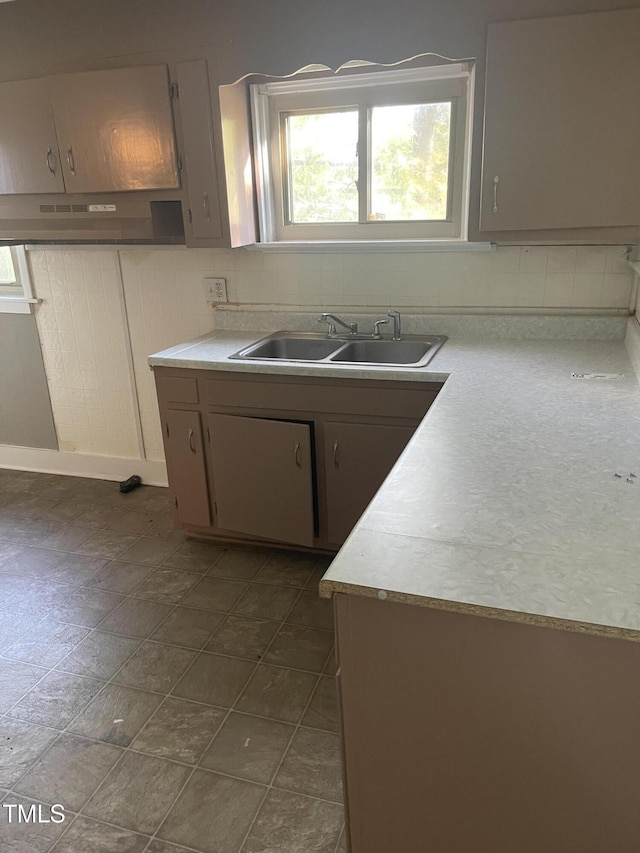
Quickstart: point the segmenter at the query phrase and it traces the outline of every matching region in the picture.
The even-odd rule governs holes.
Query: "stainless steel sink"
[[[230,358],[257,361],[267,360],[296,361],[329,364],[350,364],[354,365],[424,367],[448,338],[444,336],[404,336],[401,340],[332,338],[314,333],[294,332],[277,332],[233,354]]]

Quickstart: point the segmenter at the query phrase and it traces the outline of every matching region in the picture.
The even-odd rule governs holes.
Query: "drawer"
[[[174,403],[178,403],[197,404],[199,401],[198,385],[196,377],[179,377],[157,373],[156,376],[156,381],[160,405]]]

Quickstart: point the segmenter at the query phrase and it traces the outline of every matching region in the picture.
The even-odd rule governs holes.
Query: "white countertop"
[[[320,583],[321,595],[343,592],[513,620],[640,640],[640,388],[623,342],[576,340],[448,341],[425,368],[362,368],[230,361],[227,356],[265,334],[227,331],[213,334],[151,356],[149,364],[206,369],[437,381],[447,381],[417,432]],[[570,378],[572,373],[625,374],[624,380]]]

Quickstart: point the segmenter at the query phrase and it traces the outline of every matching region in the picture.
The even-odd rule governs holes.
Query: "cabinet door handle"
[[[498,192],[499,176],[495,175],[493,181],[493,201],[492,212],[497,215],[498,212]]]
[[[302,466],[299,458],[300,444],[298,441],[295,445],[294,455],[295,459],[295,463],[298,468],[302,468]]]
[[[72,146],[69,146],[67,153],[67,159],[71,173],[74,177],[76,174],[75,162],[73,153]]]
[[[193,428],[189,428],[188,435],[189,446],[192,453],[196,454],[196,449],[194,443],[194,433]]]
[[[46,161],[48,169],[54,178],[56,173],[55,165],[53,165],[52,154],[52,148],[48,148],[46,156]]]
[[[334,466],[336,469],[339,468],[338,449],[339,445],[337,440],[335,440],[333,446],[333,456]]]
[[[207,219],[211,219],[210,204],[209,195],[206,191],[202,193],[203,201],[203,206],[204,214]]]

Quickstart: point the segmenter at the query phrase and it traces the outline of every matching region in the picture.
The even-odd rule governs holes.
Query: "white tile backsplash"
[[[120,249],[120,257],[128,324],[124,320],[119,294],[116,250],[43,249],[29,252],[37,296],[43,300],[36,312],[61,450],[127,457],[137,457],[136,408],[138,404],[147,459],[162,460],[163,451],[153,376],[147,365],[147,355],[210,331],[215,318],[205,299],[202,279],[213,275],[227,278],[229,302],[260,306],[285,306],[291,309],[339,308],[343,306],[369,308],[436,309],[627,309],[633,284],[625,247],[571,246],[506,246],[491,252],[439,253],[264,253],[244,250]],[[132,347],[137,395],[131,381],[126,351],[128,335]]]

